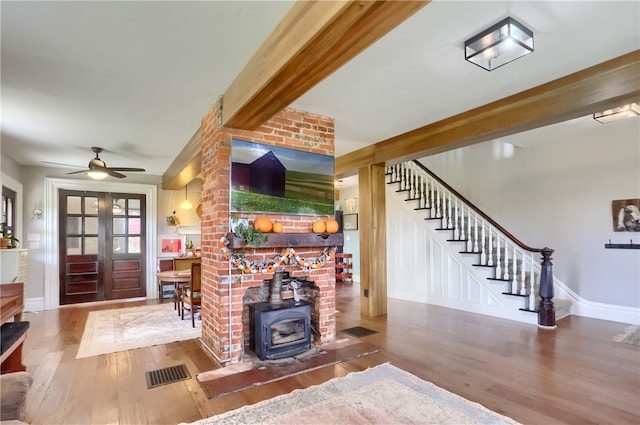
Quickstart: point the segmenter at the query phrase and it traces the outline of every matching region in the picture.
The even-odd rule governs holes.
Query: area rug
[[[468,425],[481,424],[514,425],[519,423],[509,418],[496,413],[479,404],[467,400],[391,365],[387,363],[360,372],[350,373],[346,377],[336,378],[322,384],[299,390],[251,405],[192,423],[197,425],[214,424],[218,425],[245,424],[276,424],[280,425],[293,424],[427,424]]]
[[[640,326],[636,325],[629,325],[621,332],[614,337],[614,342],[620,342],[637,346],[640,346]]]
[[[195,329],[191,325],[191,320],[181,320],[171,303],[160,304],[105,310],[93,311],[89,313],[76,358],[82,358],[179,341],[201,337],[201,329],[197,321]]]
[[[218,369],[201,373],[197,377],[202,388],[209,399],[222,396],[273,382],[303,373],[344,362],[381,351],[379,347],[353,338],[346,338],[319,347],[315,347],[299,355],[283,359],[262,361],[253,355],[243,362]]]

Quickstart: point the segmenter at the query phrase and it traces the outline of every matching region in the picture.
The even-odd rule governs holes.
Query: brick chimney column
[[[221,363],[236,363],[242,360],[244,349],[243,320],[243,297],[247,288],[261,285],[263,280],[272,278],[271,274],[242,275],[229,267],[229,262],[222,255],[218,244],[221,238],[229,231],[230,161],[232,138],[240,140],[334,156],[334,119],[290,109],[284,110],[255,131],[250,131],[220,127],[217,121],[218,110],[215,104],[201,122],[202,144],[202,219],[201,223],[202,259],[202,342]],[[286,267],[293,275],[306,276],[320,288],[319,330],[322,334],[321,343],[333,341],[335,337],[335,272],[333,260],[323,267],[310,271],[303,271],[290,266]],[[285,232],[311,232],[311,224],[318,216],[268,215],[284,224]],[[301,256],[319,256],[322,247],[304,247],[295,249]],[[259,258],[274,258],[281,251],[271,248],[253,253]],[[238,216],[254,219],[255,215],[239,213]]]

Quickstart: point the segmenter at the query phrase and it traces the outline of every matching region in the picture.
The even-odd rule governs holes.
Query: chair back
[[[196,257],[175,257],[177,258],[173,258],[173,262],[174,270],[178,271],[183,270],[188,270],[190,269],[192,264],[196,263],[200,263],[200,258]]]
[[[191,276],[190,287],[191,289],[190,294],[197,293],[201,292],[201,263],[199,262],[197,263],[191,263]]]
[[[158,259],[158,271],[161,272],[174,270],[174,264],[173,259]]]

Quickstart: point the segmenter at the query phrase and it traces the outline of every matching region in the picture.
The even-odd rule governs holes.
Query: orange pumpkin
[[[326,227],[325,222],[321,221],[317,221],[312,223],[312,229],[314,233],[324,233],[326,229]]]
[[[267,217],[265,216],[260,216],[255,219],[254,224],[254,229],[258,230],[264,233],[269,233],[272,229],[272,224],[271,220]]]
[[[326,232],[332,234],[337,233],[339,228],[339,226],[338,222],[334,219],[330,219],[325,222]]]
[[[282,233],[283,229],[283,228],[282,224],[278,222],[274,222],[272,227],[272,231],[275,233]]]

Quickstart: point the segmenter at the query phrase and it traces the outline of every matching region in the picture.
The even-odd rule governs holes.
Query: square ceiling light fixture
[[[597,112],[593,114],[593,118],[597,121],[604,124],[626,118],[640,116],[640,105],[636,102],[619,107],[607,110],[601,112]]]
[[[493,70],[514,60],[533,52],[534,48],[533,32],[511,17],[508,17],[477,35],[465,41],[465,59],[489,71]]]

